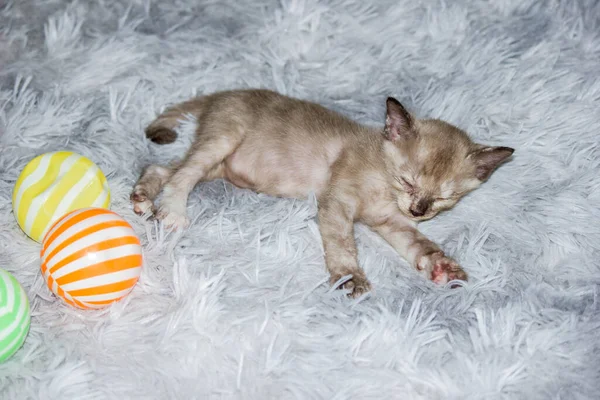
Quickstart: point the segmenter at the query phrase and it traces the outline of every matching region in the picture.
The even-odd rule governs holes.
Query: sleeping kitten
[[[188,195],[198,182],[222,178],[241,188],[247,188],[270,195],[303,198],[314,192],[318,200],[318,219],[325,251],[325,259],[332,284],[346,275],[353,276],[342,285],[354,298],[370,290],[371,285],[357,262],[357,252],[353,231],[355,221],[363,222],[379,234],[416,268],[436,283],[443,284],[453,279],[466,280],[468,275],[435,244],[416,230],[417,222],[432,218],[441,211],[451,208],[461,197],[478,187],[515,150],[507,147],[491,147],[473,143],[465,132],[443,121],[430,119],[416,120],[395,98],[388,98],[385,127],[381,129],[364,126],[319,105],[285,96],[266,90],[238,90],[217,93],[193,99],[169,108],[146,128],[146,137],[159,144],[172,143],[176,138],[175,128],[186,113],[196,116],[198,124],[195,141],[182,162],[170,167],[152,165],[146,168],[131,194],[135,212],[141,214],[151,210],[165,226],[177,229],[188,226],[186,211]],[[155,208],[153,202],[162,190],[163,196],[160,206]]]

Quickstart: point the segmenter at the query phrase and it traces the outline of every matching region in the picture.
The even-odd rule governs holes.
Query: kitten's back
[[[363,133],[364,128],[342,115],[315,103],[289,97],[270,90],[262,89],[239,90],[223,91],[192,99],[169,107],[148,126],[145,131],[147,138],[158,144],[166,144],[174,142],[178,136],[175,129],[186,114],[190,114],[196,118],[199,124],[204,126],[219,125],[230,121],[244,127],[249,135],[276,136],[293,134],[303,137],[307,135],[317,136],[341,134],[346,136]]]

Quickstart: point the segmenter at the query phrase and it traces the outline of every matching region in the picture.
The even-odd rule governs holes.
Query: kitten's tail
[[[191,114],[197,117],[201,113],[204,102],[202,98],[196,98],[179,104],[178,104],[168,108],[151,123],[148,126],[145,130],[146,137],[155,143],[160,144],[166,144],[173,143],[177,138],[177,133],[175,129],[185,117],[186,114]]]
[[[176,116],[164,116],[164,114],[153,121],[145,130],[146,137],[156,144],[166,144],[173,143],[177,137],[177,133],[174,129],[179,123],[179,119],[182,115],[180,114]]]

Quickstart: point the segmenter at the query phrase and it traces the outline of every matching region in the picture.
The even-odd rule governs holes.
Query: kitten
[[[247,188],[270,195],[302,198],[314,192],[318,200],[318,218],[331,285],[346,275],[353,276],[342,285],[354,298],[370,290],[371,285],[357,261],[357,252],[353,232],[354,222],[361,221],[378,233],[408,261],[430,279],[441,285],[453,279],[466,280],[467,275],[458,264],[417,230],[417,222],[432,218],[441,211],[449,209],[463,196],[478,187],[515,150],[507,147],[489,147],[472,142],[465,132],[443,121],[431,119],[417,120],[394,98],[388,98],[384,129],[364,126],[319,105],[264,90],[222,91],[170,107],[146,128],[146,136],[158,144],[172,143],[178,137],[174,129],[185,114],[192,114],[198,121],[195,140],[183,161],[171,167],[152,165],[146,168],[131,194],[135,212],[141,214],[151,210],[165,226],[177,229],[188,226],[186,211],[188,195],[198,182],[222,178],[241,188]],[[160,206],[155,208],[153,202],[162,190],[163,196]]]

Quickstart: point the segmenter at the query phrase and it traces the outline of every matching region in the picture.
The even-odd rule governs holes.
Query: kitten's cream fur
[[[416,120],[396,99],[388,98],[385,128],[366,127],[319,105],[264,90],[240,90],[221,92],[193,99],[169,108],[147,127],[147,138],[162,144],[175,141],[175,129],[184,114],[194,114],[198,122],[195,141],[182,163],[168,167],[153,165],[145,169],[131,196],[135,211],[140,214],[150,210],[166,225],[176,228],[187,227],[186,205],[189,193],[198,182],[224,178],[237,186],[276,196],[305,197],[313,191],[318,197],[318,216],[325,252],[325,260],[333,284],[345,275],[353,276],[342,285],[354,297],[364,293],[372,287],[358,264],[353,231],[354,221],[361,221],[377,232],[417,269],[436,282],[442,284],[454,279],[467,280],[467,274],[434,243],[422,235],[416,228],[417,222],[431,218],[441,211],[450,208],[463,196],[484,182],[498,165],[513,153],[512,148],[483,146],[473,143],[463,131],[441,120]],[[155,209],[153,202],[162,189],[163,197],[160,206]]]

